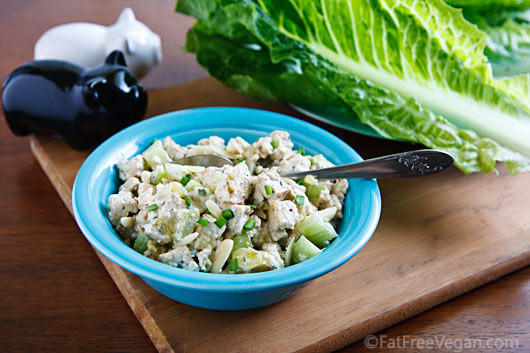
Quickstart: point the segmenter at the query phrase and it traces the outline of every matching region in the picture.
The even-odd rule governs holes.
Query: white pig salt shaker
[[[36,43],[34,55],[35,60],[57,59],[72,62],[87,67],[94,67],[103,63],[107,55],[116,49],[122,51],[125,55],[127,67],[133,71],[137,78],[143,77],[147,72],[161,61],[162,57],[160,37],[141,22],[136,19],[131,8],[125,8],[121,13],[117,22],[108,27],[89,23],[73,23],[57,26],[45,32]]]

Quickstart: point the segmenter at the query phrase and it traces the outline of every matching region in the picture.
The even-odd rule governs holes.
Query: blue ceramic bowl
[[[122,242],[113,229],[107,217],[107,198],[117,191],[120,183],[115,165],[122,158],[129,158],[145,150],[155,138],[161,139],[168,135],[181,145],[196,143],[199,139],[215,135],[227,139],[239,136],[250,142],[277,129],[288,131],[297,149],[300,145],[311,155],[321,153],[333,163],[342,164],[363,160],[360,156],[344,142],[328,132],[311,124],[285,115],[253,109],[219,107],[186,110],[169,113],[140,122],[118,133],[99,146],[86,160],[79,171],[74,184],[72,200],[75,218],[83,234],[94,247],[109,259],[125,269],[136,274],[157,291],[177,301],[194,306],[211,309],[230,310],[254,308],[268,305],[286,298],[308,284],[315,278],[335,269],[353,257],[368,241],[375,229],[379,219],[381,207],[380,193],[376,181],[371,179],[351,179],[344,207],[344,216],[338,229],[339,235],[322,253],[304,262],[282,269],[259,273],[227,275],[194,272],[168,266],[141,255]]]

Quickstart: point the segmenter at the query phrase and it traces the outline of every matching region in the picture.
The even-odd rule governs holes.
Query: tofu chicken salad
[[[200,140],[197,145],[180,146],[170,137],[154,141],[142,154],[118,162],[117,167],[122,183],[117,194],[110,195],[108,202],[108,216],[111,223],[124,242],[145,256],[168,265],[192,271],[219,273],[249,273],[278,269],[304,261],[318,254],[337,236],[336,227],[342,216],[342,207],[349,183],[345,180],[318,180],[310,176],[297,180],[281,177],[280,174],[328,167],[333,165],[323,155],[308,156],[302,148],[295,149],[289,134],[284,131],[275,131],[251,144],[240,137],[232,138],[226,143],[221,137],[213,136]],[[215,154],[227,157],[235,164],[221,167],[205,167],[182,165],[173,162],[185,157],[203,154]]]

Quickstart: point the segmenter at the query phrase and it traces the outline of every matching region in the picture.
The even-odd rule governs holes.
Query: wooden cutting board
[[[137,276],[123,270],[98,253],[101,260],[156,347],[161,352],[236,352],[327,351],[336,349],[382,329],[510,272],[530,264],[530,173],[511,177],[501,166],[499,174],[479,174],[466,176],[455,168],[440,175],[423,178],[380,181],[383,206],[380,224],[371,240],[359,254],[340,268],[318,279],[285,301],[265,308],[235,312],[212,311],[190,307],[173,301],[159,294],[148,286]],[[165,89],[150,92],[148,116],[186,108],[205,106],[240,106],[266,109],[302,117],[287,106],[259,102],[243,96],[211,79],[204,79]],[[71,212],[71,191],[75,176],[88,153],[71,150],[61,139],[38,135],[31,140],[32,151]],[[364,158],[416,148],[410,145],[365,137],[316,122],[351,144]]]

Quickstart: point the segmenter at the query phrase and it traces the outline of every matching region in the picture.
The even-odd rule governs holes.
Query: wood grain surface
[[[31,156],[28,139],[15,137],[9,131],[4,120],[0,118],[0,177],[2,188],[0,203],[0,235],[3,259],[0,263],[0,336],[2,344],[0,351],[85,352],[155,352],[154,347],[85,239],[81,235],[74,222],[45,175]],[[44,30],[54,25],[79,20],[110,24],[123,6],[132,6],[140,19],[145,21],[163,37],[165,61],[145,79],[144,84],[150,88],[163,87],[206,76],[205,72],[196,65],[193,57],[182,54],[178,49],[183,43],[185,30],[193,21],[170,12],[174,4],[170,1],[112,1],[70,2],[65,0],[31,1],[3,0],[0,4],[0,58],[0,76],[4,78],[15,67],[31,59],[33,43]],[[378,333],[377,335],[389,339],[447,337],[464,340],[470,338],[509,340],[515,338],[520,341],[516,348],[477,348],[466,351],[528,352],[530,348],[530,271],[528,267]],[[361,351],[396,352],[433,350],[416,347],[393,348],[388,344],[369,351],[361,341],[342,349],[348,352]],[[375,143],[380,151],[404,150],[411,147],[348,135],[353,144]],[[373,155],[376,151],[366,151],[365,156]],[[486,195],[490,190],[487,184],[483,191]],[[434,351],[453,351],[447,348]],[[493,229],[501,234],[503,229]],[[195,347],[187,347],[190,352]]]

